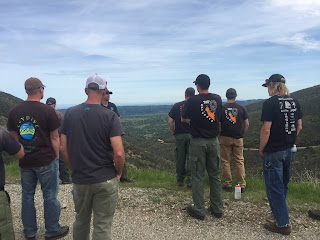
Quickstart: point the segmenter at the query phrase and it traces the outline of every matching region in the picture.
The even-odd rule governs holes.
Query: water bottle
[[[238,183],[235,187],[235,199],[241,199],[241,187]]]
[[[297,148],[295,144],[294,144],[292,148],[291,147],[291,152],[296,153],[297,152]]]

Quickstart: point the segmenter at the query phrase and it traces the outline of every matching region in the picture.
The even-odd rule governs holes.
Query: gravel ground
[[[113,223],[112,235],[112,239],[144,239],[148,240],[167,239],[267,239],[320,239],[320,222],[309,218],[306,213],[290,212],[290,217],[293,228],[293,231],[290,236],[283,236],[279,234],[269,232],[262,227],[262,225],[270,214],[268,206],[257,206],[253,204],[240,201],[234,201],[224,200],[225,210],[223,218],[217,219],[212,216],[208,212],[204,221],[196,220],[188,217],[185,208],[192,203],[191,192],[183,191],[176,191],[160,189],[148,189],[124,187],[120,187],[119,200]],[[60,225],[70,225],[70,233],[64,239],[72,239],[72,227],[75,217],[73,201],[71,193],[72,185],[60,185],[59,198],[62,207],[60,221]],[[6,189],[10,194],[12,201],[11,207],[13,216],[14,227],[17,240],[24,239],[21,218],[21,186],[18,184],[7,184]],[[44,239],[45,234],[43,215],[43,204],[41,191],[38,185],[35,197],[37,212],[38,226],[37,239]],[[244,194],[251,194],[247,192]]]

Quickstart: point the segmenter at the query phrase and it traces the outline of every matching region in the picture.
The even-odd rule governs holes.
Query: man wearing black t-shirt
[[[112,111],[116,113],[120,120],[120,115],[117,109],[117,106],[113,103],[109,101],[110,99],[110,94],[112,94],[114,93],[108,90],[107,90],[105,95],[104,96],[102,100],[101,105]],[[124,163],[123,171],[120,180],[120,182],[125,182],[130,183],[134,182],[134,180],[129,178],[128,176],[126,163]]]
[[[219,132],[219,125],[222,108],[222,101],[220,95],[209,93],[208,89],[210,85],[210,78],[204,74],[200,74],[194,82],[197,88],[199,94],[188,99],[182,112],[182,122],[190,122],[190,132],[192,136],[190,142],[189,153],[190,167],[192,178],[192,192],[194,207],[187,207],[188,214],[192,217],[203,221],[205,216],[204,193],[204,183],[205,169],[208,172],[210,184],[210,210],[213,215],[218,218],[222,217],[223,209],[220,174],[220,163],[219,142],[218,138]]]
[[[0,212],[4,214],[0,218],[0,239],[7,240],[14,240],[15,238],[13,227],[12,216],[10,206],[10,198],[8,193],[4,190],[5,182],[5,173],[4,164],[1,153],[5,151],[9,154],[18,159],[24,158],[24,149],[22,145],[14,139],[14,138],[7,130],[0,126]]]
[[[294,144],[297,136],[302,129],[302,113],[300,109],[300,105],[297,100],[290,97],[290,93],[285,84],[286,80],[281,74],[273,74],[262,86],[267,87],[270,98],[264,102],[262,111],[261,120],[263,124],[260,135],[260,151],[263,161],[263,170],[267,194],[271,210],[276,220],[274,223],[269,222],[263,225],[267,230],[286,235],[291,234],[291,229],[286,201],[289,179],[290,181],[291,164],[294,160],[295,156],[295,148]]]
[[[169,122],[168,122],[170,129],[175,137],[175,143],[176,147],[175,151],[176,155],[176,177],[178,186],[184,186],[184,178],[187,177],[186,183],[187,187],[191,188],[191,177],[188,160],[188,153],[190,138],[191,138],[190,131],[190,125],[187,123],[181,121],[181,113],[185,103],[191,97],[195,95],[195,90],[191,87],[186,89],[185,94],[185,101],[177,102],[172,108],[169,113]]]
[[[223,189],[227,191],[232,191],[232,177],[230,167],[230,158],[232,153],[235,164],[237,182],[241,187],[241,191],[244,192],[246,186],[245,175],[244,161],[243,152],[243,136],[246,132],[249,126],[248,115],[246,109],[242,106],[236,103],[235,100],[237,96],[236,89],[230,88],[226,91],[227,103],[223,105],[222,109],[221,122],[220,145],[220,153],[221,155],[222,169]]]

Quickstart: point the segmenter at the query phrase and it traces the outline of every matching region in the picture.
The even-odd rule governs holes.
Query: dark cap
[[[190,87],[186,89],[185,93],[187,97],[190,97],[195,95],[195,89],[191,87]]]
[[[230,88],[226,91],[226,95],[227,99],[233,99],[237,97],[237,93],[235,89],[234,88]]]
[[[46,102],[47,105],[52,105],[56,104],[56,102],[55,98],[54,98],[51,97],[47,99]]]
[[[269,79],[266,79],[264,84],[262,84],[263,87],[267,87],[267,85],[271,82],[280,82],[285,83],[286,81],[284,77],[280,74],[274,74],[272,75],[271,75]]]
[[[106,94],[113,94],[113,92],[112,92],[108,90],[107,89]]]
[[[200,74],[193,83],[197,84],[202,88],[208,88],[210,85],[210,80],[209,76],[208,76],[205,74]]]
[[[37,78],[32,77],[28,79],[25,82],[25,90],[33,90],[41,88],[41,87],[45,87],[41,81]]]

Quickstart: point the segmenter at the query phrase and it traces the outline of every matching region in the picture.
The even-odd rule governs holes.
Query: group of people
[[[193,205],[186,208],[190,216],[200,220],[204,220],[206,212],[204,201],[204,181],[205,171],[207,171],[210,185],[210,203],[209,210],[214,217],[221,218],[223,214],[222,189],[231,193],[233,182],[230,167],[230,158],[232,154],[235,163],[236,179],[241,188],[241,192],[245,192],[246,187],[243,148],[243,137],[249,126],[248,114],[245,108],[235,102],[237,95],[236,89],[230,88],[226,91],[227,103],[223,104],[220,96],[209,92],[210,78],[204,74],[200,74],[194,82],[199,95],[195,95],[195,89],[187,88],[185,92],[185,100],[174,105],[169,113],[169,127],[175,137],[176,149],[176,175],[177,185],[183,187],[185,178],[187,188],[192,189]],[[298,100],[290,98],[290,93],[285,84],[287,80],[280,74],[272,74],[262,86],[267,87],[270,98],[265,101],[263,105],[261,119],[263,123],[260,135],[260,147],[259,151],[262,158],[265,183],[268,198],[275,221],[263,225],[267,230],[286,235],[291,234],[291,228],[286,201],[291,165],[295,158],[295,141],[302,128],[302,114]],[[308,213],[311,218],[320,219],[320,210],[310,210]],[[223,186],[220,179],[220,168],[222,172]]]
[[[34,200],[36,185],[40,182],[44,203],[45,239],[58,239],[68,235],[69,226],[61,226],[59,222],[61,207],[57,198],[59,186],[59,168],[62,183],[70,183],[68,171],[64,164],[71,170],[73,187],[72,192],[76,214],[73,226],[73,240],[89,239],[91,218],[93,212],[93,239],[111,239],[111,227],[117,203],[119,182],[124,170],[125,155],[122,140],[124,134],[116,108],[109,100],[110,93],[107,88],[107,82],[98,74],[88,77],[85,85],[86,101],[67,110],[64,116],[55,111],[56,99],[50,98],[44,104],[39,101],[44,97],[45,85],[37,78],[30,78],[25,81],[25,89],[28,96],[26,100],[11,109],[8,119],[7,130],[0,126],[0,152],[5,151],[19,160],[21,175],[22,199],[22,209],[21,213],[25,239],[35,239],[38,228]],[[204,220],[206,211],[204,201],[204,175],[208,172],[210,184],[210,204],[209,211],[217,218],[223,217],[222,189],[232,191],[232,178],[230,168],[230,157],[232,153],[236,165],[236,177],[243,193],[246,186],[243,153],[243,137],[249,126],[248,115],[245,109],[235,102],[237,95],[235,89],[228,89],[226,95],[228,102],[223,105],[220,95],[209,93],[210,79],[206,74],[200,74],[194,82],[199,94],[195,96],[195,90],[189,87],[185,92],[185,101],[175,104],[169,114],[169,126],[176,139],[176,165],[178,186],[184,186],[185,177],[187,187],[191,189],[194,205],[187,208],[188,214],[195,219]],[[268,199],[276,222],[264,224],[265,229],[283,234],[290,234],[291,230],[286,202],[286,197],[290,175],[290,166],[296,154],[292,150],[296,137],[302,129],[302,115],[298,101],[290,97],[283,75],[274,74],[262,85],[268,88],[270,97],[263,105],[261,120],[263,124],[260,136],[260,151],[263,161],[263,168]],[[9,195],[5,190],[4,164],[0,153],[0,211],[8,214],[0,216],[0,240],[14,240],[14,234]],[[319,210],[309,211],[309,215],[315,218],[320,217]],[[220,168],[222,168],[223,187],[220,178]],[[122,181],[131,182],[127,177]]]

